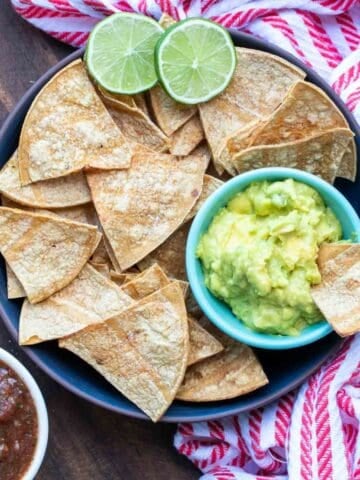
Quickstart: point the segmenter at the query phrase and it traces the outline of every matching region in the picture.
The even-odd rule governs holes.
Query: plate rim
[[[327,360],[338,351],[343,343],[343,339],[339,337],[326,353],[304,373],[275,392],[267,394],[261,401],[255,399],[248,401],[247,406],[221,406],[221,412],[205,414],[189,414],[185,416],[165,413],[160,422],[169,423],[206,421],[246,412],[255,408],[263,407],[299,386],[308,378]],[[339,96],[333,90],[317,73],[294,56],[280,47],[252,36],[232,29],[228,29],[234,41],[235,45],[267,52],[280,56],[305,71],[307,77],[318,85],[327,93],[344,115],[355,134],[355,139],[360,140],[360,127],[356,122],[353,116]],[[20,99],[5,120],[0,131],[0,144],[3,143],[8,131],[13,131],[20,122],[19,118],[23,116],[24,109],[27,111],[33,99],[43,85],[59,70],[71,62],[84,55],[85,47],[69,54],[41,75]],[[89,402],[106,409],[129,417],[151,421],[146,415],[139,411],[132,411],[125,407],[115,406],[107,402],[94,397],[81,390],[50,368],[46,364],[31,347],[20,347],[37,366],[52,379],[72,393]],[[18,332],[0,301],[0,316],[13,339],[17,340]],[[192,408],[196,408],[196,403],[191,403]],[[217,402],[211,402],[212,405]]]

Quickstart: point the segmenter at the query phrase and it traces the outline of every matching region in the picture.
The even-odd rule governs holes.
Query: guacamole
[[[285,335],[297,335],[305,327],[321,320],[322,316],[312,300],[310,293],[310,286],[320,283],[321,277],[316,262],[319,245],[324,242],[338,241],[342,236],[341,226],[331,210],[327,208],[319,194],[309,186],[291,179],[282,181],[254,183],[238,194],[215,216],[208,229],[199,242],[197,254],[202,263],[207,288],[217,297],[229,305],[235,315],[250,328],[262,332]]]

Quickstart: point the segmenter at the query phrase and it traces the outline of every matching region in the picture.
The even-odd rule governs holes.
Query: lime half
[[[156,84],[157,78],[154,66],[154,48],[163,31],[159,24],[150,18],[139,14],[123,13],[117,13],[105,19],[96,25],[89,38],[86,49],[85,60],[90,75],[105,89],[113,93],[134,94],[149,89]]]
[[[174,100],[187,104],[194,104],[204,102],[209,100],[224,90],[232,78],[236,65],[236,52],[230,35],[224,28],[210,21],[199,18],[191,18],[182,21],[165,31],[156,45],[155,60],[156,70],[163,87]]]

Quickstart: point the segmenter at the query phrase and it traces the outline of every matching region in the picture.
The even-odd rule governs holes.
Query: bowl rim
[[[267,167],[243,173],[226,182],[208,197],[197,213],[193,221],[187,238],[186,249],[186,267],[187,275],[193,295],[208,318],[219,329],[236,340],[251,346],[271,350],[281,350],[304,346],[319,340],[333,331],[332,327],[325,320],[306,328],[297,336],[279,336],[255,331],[249,328],[242,322],[234,329],[218,311],[213,301],[213,294],[209,300],[206,295],[209,291],[200,278],[198,266],[199,262],[196,256],[195,251],[199,241],[204,224],[208,225],[222,206],[218,206],[226,197],[226,204],[232,197],[246,188],[253,183],[263,181],[271,181],[291,179],[304,183],[310,186],[321,195],[325,192],[345,213],[358,236],[360,232],[360,219],[352,206],[342,193],[333,186],[320,178],[310,173],[297,169],[282,167]],[[230,314],[236,318],[228,306],[224,303]],[[227,196],[231,193],[231,197]]]
[[[191,412],[184,414],[180,413],[166,412],[160,421],[174,423],[185,421],[196,421],[209,420],[248,411],[251,409],[264,406],[297,387],[302,383],[312,374],[330,357],[340,348],[343,342],[340,338],[336,338],[332,344],[303,372],[290,380],[285,387],[280,387],[275,391],[269,392],[260,399],[247,399],[246,405],[218,403],[217,412]],[[341,99],[319,74],[293,55],[280,47],[242,32],[237,31],[233,29],[229,29],[235,45],[267,52],[281,57],[304,70],[309,80],[325,91],[343,113],[355,134],[359,143],[360,135],[360,127],[356,122],[352,114]],[[13,132],[22,121],[24,107],[27,111],[32,100],[43,85],[62,68],[71,62],[83,56],[85,49],[82,48],[71,53],[46,71],[23,95],[5,120],[0,131],[0,144],[7,142],[8,132]],[[149,421],[148,417],[141,412],[132,409],[127,406],[114,405],[110,402],[91,395],[50,367],[32,347],[23,347],[23,351],[50,377],[69,391],[93,404],[124,415]],[[6,327],[13,338],[17,339],[18,332],[10,317],[5,310],[4,305],[0,301],[0,315]],[[9,156],[13,152],[8,149]],[[190,404],[194,410],[194,404]]]
[[[37,441],[35,451],[32,460],[27,469],[21,478],[21,480],[34,480],[43,462],[48,442],[49,428],[47,408],[42,394],[38,385],[34,378],[26,367],[12,354],[0,347],[0,360],[6,364],[17,374],[27,387],[34,402],[37,415],[38,424]]]

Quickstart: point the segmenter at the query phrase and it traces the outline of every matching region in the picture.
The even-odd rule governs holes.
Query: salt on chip
[[[149,416],[154,422],[160,419],[173,400],[167,388],[160,377],[129,341],[126,333],[119,324],[114,324],[103,323],[89,327],[76,334],[60,340],[59,346],[68,350],[75,354],[90,365],[96,370],[120,392]]]
[[[19,344],[28,345],[59,338],[73,334],[90,325],[98,323],[110,318],[133,305],[133,301],[116,285],[100,273],[90,264],[86,264],[79,274],[69,285],[42,302],[32,305],[26,299],[23,305],[20,317],[19,336]]]
[[[53,215],[39,214],[4,207],[0,207],[0,251],[22,285],[31,303],[36,303],[42,301],[67,285],[77,276],[98,245],[100,238],[96,227],[66,220]]]
[[[19,143],[18,155],[20,178],[23,185],[42,180],[65,176],[79,171],[86,167],[104,169],[121,169],[130,167],[132,151],[123,134],[119,130],[101,101],[87,75],[85,67],[81,60],[76,60],[57,73],[43,88],[35,99],[24,120]]]
[[[251,392],[267,384],[268,379],[260,364],[251,348],[228,337],[207,322],[203,323],[208,327],[210,332],[224,347],[223,351],[215,355],[205,359],[189,367],[186,372],[184,380],[175,397],[180,400],[196,402],[219,401],[234,398]],[[203,325],[202,320],[199,325]]]
[[[126,171],[121,171],[88,173],[87,177],[95,207],[107,239],[110,245],[122,272],[138,262],[162,243],[179,227],[201,193],[203,178],[203,163],[194,154],[187,157],[176,157],[164,154],[144,152],[134,155],[131,168]]]
[[[197,114],[192,117],[183,125],[171,135],[170,140],[170,152],[175,155],[187,155],[191,153],[204,139],[204,133],[200,119]]]
[[[224,140],[253,122],[257,120],[263,121],[276,109],[286,96],[288,91],[295,82],[305,77],[305,73],[290,63],[277,56],[265,52],[244,48],[237,48],[238,63],[232,80],[224,92],[208,102],[199,105],[200,116],[206,137],[211,149],[217,171],[220,175],[226,167],[230,173],[235,174],[230,165],[223,165],[220,160],[220,153],[224,146]]]
[[[185,265],[185,248],[189,230],[190,228],[190,223],[185,223],[170,236],[158,248],[154,250],[140,262],[137,265],[142,271],[157,263],[165,273],[165,274],[174,279],[186,281],[187,279]]]
[[[340,336],[344,337],[352,335],[360,331],[360,244],[355,244],[347,248],[341,253],[329,259],[322,267],[320,272],[322,277],[322,282],[311,289],[311,295],[316,305],[321,311],[326,319]]]
[[[223,347],[221,343],[204,328],[198,323],[196,319],[188,315],[189,328],[190,342],[190,348],[188,360],[188,366],[192,365],[200,361],[210,357],[217,354],[223,350]]]
[[[189,120],[193,116],[197,113],[197,107],[181,104],[172,99],[163,89],[161,86],[157,85],[150,90],[150,97],[152,109],[157,123],[166,135],[170,136]]]
[[[134,147],[138,144],[155,151],[162,152],[169,150],[169,139],[151,120],[139,107],[131,108],[126,105],[114,104],[105,98],[103,100],[111,116],[118,127],[124,135],[128,143]]]
[[[275,145],[270,145],[251,147],[241,152],[233,157],[233,163],[236,169],[239,173],[254,169],[271,166],[295,168],[306,171],[319,176],[330,183],[334,182],[341,159],[353,136],[350,130],[343,128],[337,128],[314,136],[292,142]]]
[[[28,207],[49,209],[62,208],[85,204],[91,201],[90,193],[84,176],[82,172],[75,173],[64,177],[52,179],[22,186],[20,182],[20,177],[17,150],[0,171],[0,191],[2,195],[20,204]]]

